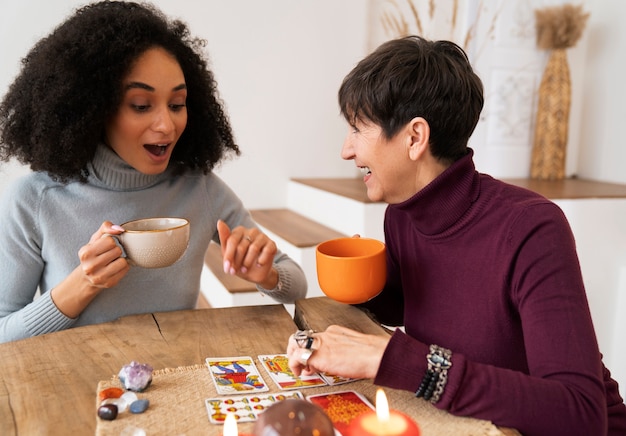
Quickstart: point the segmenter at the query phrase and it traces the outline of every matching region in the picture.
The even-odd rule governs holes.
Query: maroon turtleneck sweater
[[[374,383],[415,392],[427,368],[426,357],[430,343],[452,350],[452,364],[444,392],[436,406],[457,415],[487,419],[498,425],[517,429],[526,435],[626,435],[626,408],[615,383],[601,361],[571,230],[561,210],[553,203],[536,193],[507,184],[475,171],[471,152],[449,168],[431,183],[406,202],[388,206],[385,218],[385,237],[387,246],[388,282],[383,292],[365,305],[382,323],[405,326],[406,334],[396,330],[385,352]]]

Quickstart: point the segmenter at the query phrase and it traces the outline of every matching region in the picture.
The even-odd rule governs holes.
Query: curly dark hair
[[[464,51],[455,43],[448,41],[431,41],[418,36],[408,36],[386,42],[365,58],[346,76],[340,88],[338,96],[341,113],[352,126],[356,120],[373,122],[381,127],[386,138],[390,139],[407,123],[415,117],[423,117],[430,125],[430,150],[434,157],[450,164],[467,154],[467,143],[478,122],[484,102],[482,81],[474,72]]]
[[[194,169],[208,173],[229,152],[239,155],[240,151],[234,140],[230,123],[218,95],[216,82],[202,51],[207,41],[192,37],[186,24],[178,20],[170,20],[150,3],[105,1],[84,6],[47,36],[39,41],[22,61],[22,69],[0,105],[0,158],[6,161],[14,158],[36,171],[44,171],[59,181],[86,180],[86,169],[99,144],[103,142],[106,121],[118,110],[123,96],[122,81],[142,53],[153,47],[161,47],[173,55],[181,66],[188,90],[187,105],[188,118],[187,125],[174,150],[172,160],[178,173]]]

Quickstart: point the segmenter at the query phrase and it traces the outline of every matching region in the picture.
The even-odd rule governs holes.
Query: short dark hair
[[[72,16],[36,44],[22,61],[22,69],[0,105],[0,158],[7,160],[14,157],[34,170],[48,172],[53,178],[63,181],[74,179],[85,180],[87,165],[93,157],[98,144],[103,142],[106,122],[118,109],[123,97],[122,81],[140,55],[150,48],[161,47],[173,55],[181,66],[188,90],[187,105],[188,120],[187,125],[173,152],[172,161],[179,173],[195,168],[208,173],[229,151],[239,154],[228,118],[218,97],[217,87],[214,77],[202,52],[206,41],[191,37],[187,25],[178,20],[168,20],[158,9],[147,3],[103,1],[79,8]]]
[[[430,150],[434,157],[447,162],[453,162],[467,153],[467,143],[478,122],[484,101],[482,81],[474,72],[464,51],[455,43],[448,41],[430,41],[418,36],[409,36],[386,42],[365,58],[346,76],[339,90],[339,102],[341,113],[352,126],[356,121],[373,122],[381,127],[386,138],[390,139],[414,117],[423,117],[430,125]]]

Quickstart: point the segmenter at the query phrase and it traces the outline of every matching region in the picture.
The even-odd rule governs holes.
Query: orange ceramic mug
[[[340,302],[350,304],[362,303],[379,294],[383,289],[386,279],[386,269],[385,246],[383,242],[374,239],[355,237],[345,237],[322,242],[316,248],[316,264],[318,281],[321,289],[328,297]]]

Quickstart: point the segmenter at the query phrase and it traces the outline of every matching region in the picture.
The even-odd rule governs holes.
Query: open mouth
[[[163,156],[167,152],[168,144],[145,144],[144,147],[148,152],[156,156]]]

